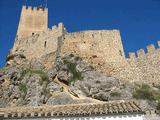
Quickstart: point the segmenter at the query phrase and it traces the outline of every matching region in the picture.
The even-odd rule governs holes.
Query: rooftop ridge
[[[30,117],[38,117],[61,116],[68,116],[87,115],[91,115],[91,114],[95,115],[99,115],[106,114],[104,115],[112,114],[135,113],[139,113],[143,114],[144,113],[139,106],[136,101],[132,101],[115,101],[111,102],[93,103],[75,104],[62,105],[50,106],[46,106],[28,107],[18,107],[10,108],[12,107],[4,108],[0,108],[0,117],[3,118],[13,118]],[[97,109],[94,108],[96,107]],[[44,108],[46,109],[43,109]]]

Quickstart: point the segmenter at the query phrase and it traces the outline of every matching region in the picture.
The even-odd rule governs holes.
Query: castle
[[[149,45],[147,48],[148,52],[146,54],[143,49],[138,50],[137,54],[133,53],[129,53],[128,59],[125,57],[123,47],[119,30],[92,30],[76,32],[69,33],[62,23],[59,23],[58,26],[53,26],[52,29],[48,28],[48,8],[42,8],[30,7],[23,6],[22,9],[20,20],[14,45],[10,52],[10,55],[17,54],[23,54],[28,60],[39,59],[45,65],[46,69],[51,68],[54,64],[54,62],[58,56],[66,54],[74,54],[79,56],[88,62],[92,64],[96,68],[102,72],[119,79],[125,80],[129,80],[132,82],[146,82],[151,84],[155,84],[159,83],[160,75],[160,49],[153,46],[155,45]],[[10,60],[6,64],[10,64],[14,61]],[[158,45],[160,48],[160,41],[158,41]]]

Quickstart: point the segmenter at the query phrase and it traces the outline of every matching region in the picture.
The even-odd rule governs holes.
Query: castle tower
[[[47,30],[48,26],[48,10],[47,8],[37,7],[32,8],[31,6],[25,7],[27,6],[23,6],[22,8],[19,24],[17,33],[17,37],[19,38],[23,38],[33,35],[33,34],[41,32]]]

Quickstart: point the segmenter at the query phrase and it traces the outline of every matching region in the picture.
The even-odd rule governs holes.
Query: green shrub
[[[26,84],[22,83],[20,83],[19,86],[18,86],[20,91],[23,92],[23,96],[24,94],[23,98],[24,97],[26,96],[27,92],[28,89]]]
[[[133,97],[137,99],[144,99],[154,101],[157,103],[157,107],[156,105],[158,111],[160,111],[160,89],[158,85],[157,88],[159,89],[154,89],[151,87],[147,85],[143,84],[144,85],[139,86],[141,85],[137,85],[138,87],[138,89],[137,87],[133,93]]]
[[[155,99],[156,100],[160,102],[160,90],[157,91],[153,90],[153,94]]]
[[[76,63],[72,63],[71,61],[65,59],[63,62],[65,63],[63,64],[66,64],[69,72],[73,74],[73,77],[69,80],[69,84],[71,84],[71,83],[76,81],[77,80],[82,80],[83,79],[82,74],[82,73],[76,70]]]
[[[159,100],[156,108],[158,110],[160,110],[160,102]]]
[[[26,69],[21,72],[21,76],[20,79],[22,80],[26,74],[30,74],[30,76],[34,74],[38,74],[41,78],[42,82],[41,80],[40,82],[42,85],[45,80],[48,84],[49,82],[49,78],[47,74],[48,73],[43,72],[45,71],[39,70]]]
[[[121,93],[117,92],[112,92],[110,93],[111,97],[120,97],[121,95]]]
[[[12,94],[12,92],[10,90],[8,93],[9,98]]]
[[[19,79],[22,80],[26,74],[30,72],[30,70],[28,69],[23,70],[21,71],[21,75]]]
[[[49,78],[47,74],[48,73],[43,72],[45,71],[39,70],[31,70],[31,74],[38,74],[41,78],[40,82],[41,86],[44,82],[46,82],[46,86],[49,82]]]
[[[32,73],[38,74],[41,78],[43,81],[49,82],[49,78],[47,74],[48,73],[43,72],[45,71],[37,70],[32,70]]]
[[[141,84],[143,85],[138,88],[136,88],[136,89],[133,93],[133,97],[137,99],[144,99],[151,100],[155,100],[153,91],[151,90],[153,89],[149,88],[151,87],[145,84]]]
[[[8,69],[8,67],[2,67],[4,68],[0,68],[1,73],[2,72],[6,72]]]
[[[159,84],[157,85],[153,85],[153,87],[160,89],[160,85]]]

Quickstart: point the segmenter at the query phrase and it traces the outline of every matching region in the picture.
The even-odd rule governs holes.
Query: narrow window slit
[[[44,47],[46,47],[46,43],[48,42],[45,41]]]

